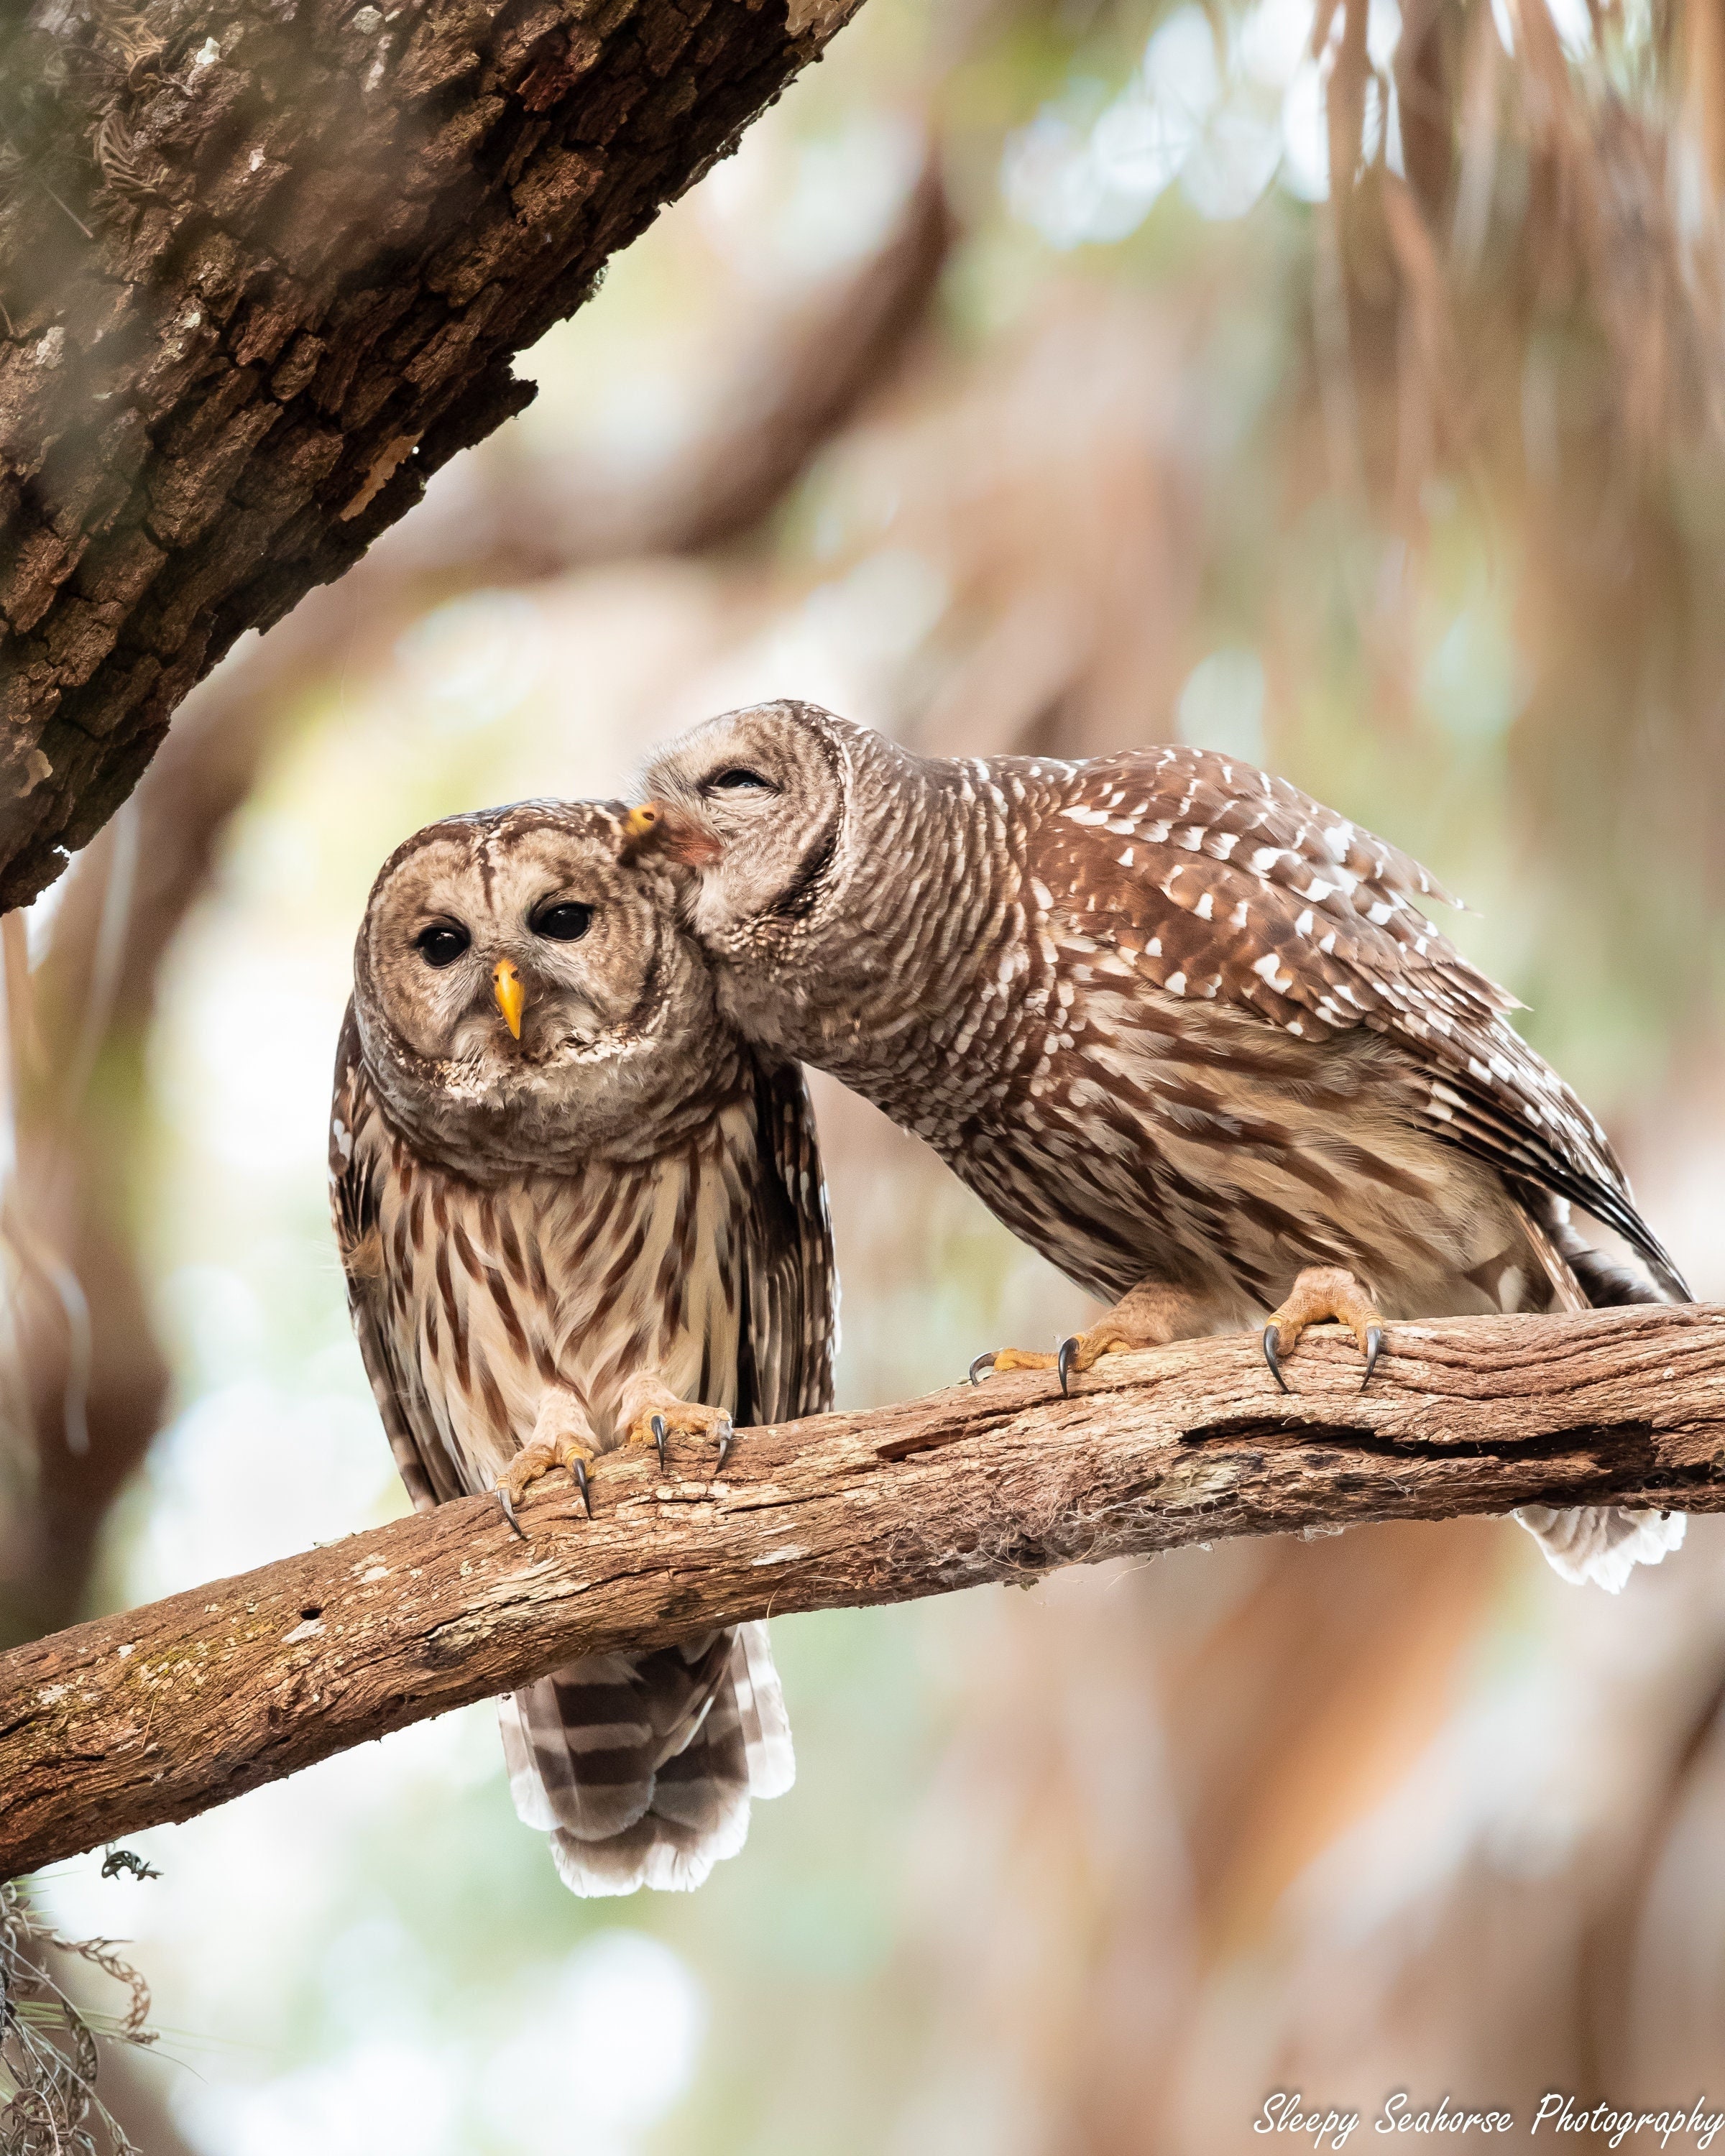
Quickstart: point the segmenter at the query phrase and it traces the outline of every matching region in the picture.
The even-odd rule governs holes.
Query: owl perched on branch
[[[1002,1350],[973,1368],[1057,1367],[1062,1386],[1101,1354],[1239,1327],[1261,1318],[1269,1384],[1307,1325],[1333,1316],[1353,1328],[1370,1381],[1387,1321],[1688,1297],[1682,1278],[1645,1224],[1599,1122],[1506,1021],[1513,1003],[1435,930],[1419,902],[1447,896],[1414,861],[1278,779],[1216,753],[1172,746],[1088,761],[925,759],[814,706],[782,702],[715,719],[660,753],[644,781],[661,814],[653,843],[697,873],[688,916],[719,969],[721,1007],[763,1050],[828,1069],[932,1146],[1009,1228],[1112,1308],[1054,1356]],[[1518,1513],[1563,1575],[1612,1587],[1681,1541],[1681,1516],[1543,1507]],[[1620,1235],[1640,1262],[1631,1270],[1593,1249],[1571,1221],[1572,1206]]]
[[[644,822],[607,805],[531,803],[432,824],[397,850],[376,880],[356,947],[354,990],[338,1051],[330,1158],[334,1214],[361,1350],[403,1480],[417,1507],[494,1487],[510,1515],[537,1476],[567,1466],[589,1507],[594,1463],[609,1449],[692,1436],[726,1451],[733,1424],[795,1419],[829,1405],[836,1283],[813,1116],[799,1070],[746,1046],[717,1014],[711,969],[676,924],[674,888],[665,867],[634,858]],[[672,1649],[579,1660],[518,1691],[501,1707],[514,1799],[523,1820],[548,1832],[561,1876],[583,1895],[696,1886],[745,1838],[751,1798],[781,1794],[793,1779],[789,1732],[764,1624],[750,1624]]]

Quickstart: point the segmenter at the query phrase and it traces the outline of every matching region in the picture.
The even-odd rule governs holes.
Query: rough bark
[[[1725,1510],[1725,1312],[1678,1306],[1548,1319],[1478,1319],[1400,1327],[1367,1396],[1351,1341],[1323,1331],[1300,1346],[1291,1398],[1274,1392],[1251,1337],[1194,1343],[1104,1363],[1065,1402],[1039,1377],[1000,1378],[864,1415],[834,1415],[745,1435],[722,1481],[682,1444],[665,1480],[646,1457],[611,1460],[595,1478],[591,1522],[557,1477],[529,1501],[521,1540],[486,1497],[469,1500],[19,1649],[0,1659],[0,1876],[20,1872],[154,1823],[180,1819],[389,1730],[530,1680],[578,1653],[668,1642],[761,1614],[897,1600],[1236,1534],[1331,1530],[1368,1521],[1501,1512],[1518,1504],[1604,1502]]]
[[[33,896],[131,791],[183,694],[246,628],[278,620],[311,585],[336,578],[419,497],[429,475],[529,400],[510,359],[588,295],[605,260],[690,184],[842,23],[855,0],[409,0],[387,10],[346,0],[153,0],[134,13],[110,0],[42,0],[0,28],[0,908]]]

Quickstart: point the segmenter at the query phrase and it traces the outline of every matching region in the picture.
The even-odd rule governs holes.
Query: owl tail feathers
[[[1617,1507],[1553,1508],[1525,1506],[1512,1516],[1538,1543],[1548,1563],[1563,1577],[1574,1584],[1595,1584],[1613,1594],[1620,1593],[1637,1564],[1656,1564],[1683,1543],[1687,1521],[1681,1512],[1641,1511]]]
[[[747,1833],[752,1799],[781,1795],[795,1780],[789,1727],[764,1623],[755,1623],[641,1656],[599,1656],[571,1664],[500,1702],[500,1718],[514,1803],[523,1822],[551,1835],[552,1856],[564,1883],[581,1896],[621,1895],[644,1887],[683,1892],[701,1885],[716,1862],[740,1851]]]

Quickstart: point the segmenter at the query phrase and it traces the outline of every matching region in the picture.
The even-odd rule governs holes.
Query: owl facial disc
[[[378,875],[355,952],[355,1014],[367,1059],[392,1118],[427,1150],[470,1174],[530,1164],[553,1167],[651,1132],[655,1111],[691,1084],[715,1059],[714,998],[707,965],[678,921],[675,885],[667,865],[634,855],[643,828],[617,804],[538,802],[449,819],[424,829],[400,847]]]
[[[715,949],[783,942],[821,911],[839,875],[847,819],[849,761],[845,725],[814,706],[783,701],[732,712],[697,727],[656,756],[646,775],[653,829],[642,850],[699,872],[689,914],[698,934]]]

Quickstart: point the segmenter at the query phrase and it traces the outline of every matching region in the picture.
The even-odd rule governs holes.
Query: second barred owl
[[[1446,895],[1413,860],[1277,778],[1216,752],[1168,746],[1089,760],[924,758],[814,706],[780,702],[709,721],[659,755],[644,781],[664,814],[656,841],[696,873],[689,917],[719,969],[721,1006],[764,1050],[828,1069],[930,1145],[1014,1231],[1113,1308],[1059,1353],[1060,1382],[1111,1348],[1155,1344],[1260,1321],[1273,1377],[1306,1323],[1333,1314],[1353,1325],[1372,1369],[1386,1321],[1687,1297],[1678,1270],[1638,1213],[1622,1169],[1595,1117],[1507,1022],[1513,1003],[1435,930],[1422,906]],[[1682,1517],[1609,1508],[1525,1508],[1519,1515],[1564,1575],[1614,1586],[1681,1540]],[[1631,1269],[1590,1246],[1571,1209],[1616,1232],[1636,1257]],[[1054,1365],[1055,1357],[1003,1351],[995,1367]]]
[[[338,1050],[330,1160],[335,1219],[363,1359],[403,1479],[417,1507],[495,1487],[515,1500],[549,1467],[568,1467],[585,1496],[603,1452],[693,1436],[726,1450],[733,1424],[791,1419],[829,1405],[836,1281],[810,1105],[798,1068],[747,1047],[717,1014],[709,967],[679,928],[667,871],[634,857],[640,823],[603,804],[531,803],[433,824],[398,848],[377,876],[356,947],[354,993]],[[582,1659],[519,1691],[501,1707],[512,1790],[521,1818],[547,1832],[561,1876],[584,1895],[695,1886],[744,1839],[751,1798],[780,1794],[793,1778],[789,1734],[764,1624],[749,1624],[670,1649]]]

